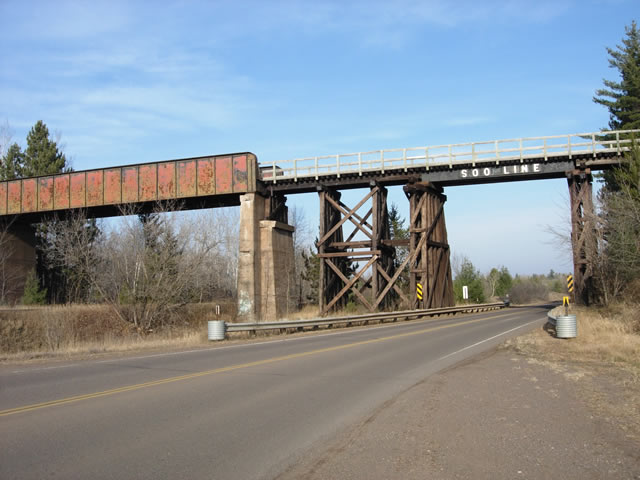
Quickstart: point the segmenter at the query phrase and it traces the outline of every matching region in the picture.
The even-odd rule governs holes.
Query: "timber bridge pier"
[[[620,164],[640,130],[598,132],[351,153],[260,163],[253,153],[235,153],[74,172],[0,182],[0,221],[7,239],[2,246],[9,254],[6,268],[12,273],[14,299],[20,298],[27,273],[36,266],[34,224],[83,210],[89,218],[119,215],[124,205],[134,205],[142,211],[150,211],[159,203],[189,209],[241,205],[238,278],[238,314],[242,320],[254,322],[278,318],[285,312],[288,295],[286,278],[293,270],[293,228],[288,223],[286,196],[313,191],[319,194],[320,221],[318,253],[320,260],[319,298],[322,315],[345,302],[349,292],[372,312],[387,307],[398,298],[414,309],[446,307],[454,304],[450,258],[444,211],[446,186],[557,178],[567,178],[570,193],[574,271],[577,302],[587,303],[592,274],[588,265],[590,215],[593,211],[592,172]],[[402,185],[410,203],[409,240],[391,239],[387,205],[387,186]],[[341,201],[341,189],[366,188],[363,198],[351,208]],[[410,293],[420,286],[424,294],[408,298],[397,281],[407,266],[410,274]],[[408,253],[401,263],[396,261],[395,247],[408,247]],[[347,225],[354,230],[345,235]],[[350,271],[349,265],[356,265],[356,271]]]

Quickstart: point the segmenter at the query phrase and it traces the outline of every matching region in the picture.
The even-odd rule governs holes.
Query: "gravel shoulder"
[[[313,451],[281,475],[279,479],[501,479],[640,479],[640,425],[638,421],[639,384],[621,378],[611,379],[606,370],[586,372],[581,366],[549,364],[534,357],[517,352],[514,348],[503,346],[429,377],[386,403],[357,425],[348,427],[337,436],[315,447]]]

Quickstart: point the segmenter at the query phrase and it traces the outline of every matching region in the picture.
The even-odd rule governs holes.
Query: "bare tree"
[[[181,307],[198,298],[194,272],[198,272],[211,262],[211,256],[217,245],[217,238],[192,224],[180,224],[175,214],[167,214],[166,209],[174,210],[176,206],[157,206],[152,214],[138,218],[138,210],[130,206],[124,207],[116,227],[96,237],[87,233],[85,216],[81,213],[66,221],[56,222],[52,260],[55,264],[74,269],[92,288],[96,297],[110,305],[119,318],[131,324],[142,334],[174,322]]]
[[[308,252],[312,245],[312,231],[307,220],[303,209],[295,205],[289,208],[289,224],[295,228],[293,235],[293,268],[287,264],[288,280],[288,308],[293,308],[297,310],[301,308],[305,298],[307,298],[310,287],[309,282],[305,282],[302,273],[306,269],[304,252]]]
[[[0,124],[0,162],[4,159],[10,144],[13,136],[11,129],[7,120],[5,120],[4,123]]]

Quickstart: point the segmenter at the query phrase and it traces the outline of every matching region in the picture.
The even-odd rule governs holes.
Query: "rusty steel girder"
[[[185,199],[189,198],[249,193],[256,190],[257,158],[249,152],[216,156],[211,156],[83,171],[20,179],[0,182],[0,217],[24,214],[35,214],[72,209],[114,206],[126,204]]]

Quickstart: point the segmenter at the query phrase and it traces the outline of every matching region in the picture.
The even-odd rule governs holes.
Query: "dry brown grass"
[[[571,313],[577,314],[578,338],[564,340],[556,339],[545,331],[539,330],[517,338],[508,343],[518,351],[550,361],[559,361],[577,364],[600,366],[612,365],[626,370],[640,382],[640,306],[627,304],[614,306],[606,310],[579,308],[572,308]],[[558,307],[554,313],[562,313],[564,308]]]
[[[68,356],[72,355],[150,349],[188,347],[207,343],[206,320],[214,318],[214,304],[194,304],[183,308],[180,313],[180,321],[164,329],[154,332],[141,332],[116,317],[107,305],[74,305],[11,309],[0,311],[0,361],[8,361],[35,358]],[[230,302],[222,303],[222,312],[221,319],[228,321],[235,317],[235,308]]]

